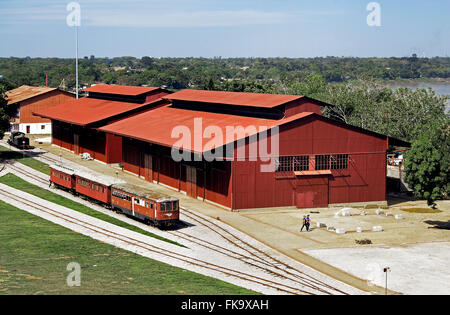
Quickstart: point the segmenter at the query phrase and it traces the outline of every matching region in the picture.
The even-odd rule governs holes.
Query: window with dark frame
[[[315,170],[329,170],[330,168],[330,155],[316,155],[315,158]]]
[[[348,154],[336,154],[331,156],[331,169],[334,170],[343,169],[347,169],[348,167],[348,162],[349,158]]]
[[[309,156],[298,156],[294,157],[294,171],[308,171],[309,169]]]

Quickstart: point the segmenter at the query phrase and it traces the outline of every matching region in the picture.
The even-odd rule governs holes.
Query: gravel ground
[[[16,195],[25,196],[51,208],[102,226],[109,230],[118,232],[169,250],[205,261],[276,282],[309,291],[316,294],[323,294],[324,292],[313,290],[307,286],[303,286],[296,282],[278,277],[247,263],[242,259],[231,257],[182,238],[179,232],[188,234],[220,246],[229,251],[248,255],[250,254],[225,240],[221,236],[195,221],[188,218],[181,213],[180,219],[188,224],[188,227],[175,231],[162,231],[96,205],[61,190],[50,189],[55,193],[78,202],[103,213],[139,227],[150,232],[175,241],[187,247],[183,248],[134,232],[130,231],[66,208],[48,202],[22,192],[14,191]],[[110,244],[165,263],[225,281],[265,294],[284,294],[283,292],[244,280],[228,276],[218,271],[213,271],[158,254],[153,253],[138,247],[100,235],[89,230],[50,216],[27,206],[10,200],[4,200],[12,205],[56,223],[67,227],[73,230]],[[365,294],[363,292],[340,282],[330,277],[320,273],[281,254],[250,237],[244,233],[240,232],[217,220],[206,218],[211,221],[230,231],[244,241],[249,243],[281,261],[314,278],[349,294]],[[48,185],[33,180],[21,174],[10,170],[12,173],[40,187],[48,189]],[[28,172],[48,180],[48,176],[20,164],[14,163]],[[2,185],[2,189],[13,191],[13,189]],[[6,170],[0,176],[5,174]]]
[[[385,274],[382,269],[389,266],[391,270],[388,275],[388,288],[392,290],[406,294],[419,295],[446,295],[450,293],[450,242],[418,244],[401,247],[377,247],[322,249],[318,250],[308,250],[304,252],[339,268],[377,285],[385,287]]]

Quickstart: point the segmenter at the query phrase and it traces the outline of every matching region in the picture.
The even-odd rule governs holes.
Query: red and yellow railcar
[[[151,222],[157,225],[165,226],[173,224],[179,220],[179,200],[175,198],[148,190],[131,184],[113,184],[111,191],[111,203],[112,207],[124,213],[140,219],[142,220]]]
[[[65,167],[61,165],[51,165],[50,168],[50,181],[57,186],[65,188],[69,190],[75,190],[75,170]]]
[[[110,205],[111,201],[111,185],[119,183],[123,183],[125,182],[111,177],[100,174],[86,171],[77,171],[75,174],[76,183],[75,181],[75,191],[79,194],[86,196],[99,202],[103,204]]]

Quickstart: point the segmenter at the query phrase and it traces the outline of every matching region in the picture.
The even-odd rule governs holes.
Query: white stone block
[[[366,214],[365,210],[364,212],[363,210],[360,214],[361,216],[365,216]]]
[[[319,228],[326,227],[326,224],[321,222],[317,222],[317,227]]]
[[[349,211],[344,211],[343,213],[342,211],[342,216],[346,217],[351,216],[351,212]]]
[[[380,232],[383,231],[382,226],[373,226],[372,231],[376,232]]]
[[[334,227],[332,226],[328,226],[327,229],[329,231],[334,231]]]
[[[399,214],[397,214],[396,216],[395,214],[395,219],[398,220],[400,220],[404,218],[403,215]]]
[[[346,230],[341,228],[337,228],[335,232],[338,234],[345,234],[346,232]]]
[[[361,227],[357,227],[356,232],[361,233],[363,231]]]
[[[377,209],[376,212],[377,215],[383,215],[384,213],[384,211],[380,209]]]
[[[390,212],[387,212],[386,215],[387,217],[391,217],[394,215]]]

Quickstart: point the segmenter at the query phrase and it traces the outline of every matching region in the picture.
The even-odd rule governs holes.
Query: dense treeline
[[[429,78],[450,78],[450,58],[441,57],[429,58],[418,58],[414,56],[407,58],[340,58],[336,57],[316,58],[235,58],[228,59],[218,58],[158,58],[144,57],[140,59],[132,57],[108,58],[86,57],[80,59],[80,85],[87,85],[100,82],[111,84],[165,86],[170,89],[195,88],[207,88],[213,85],[217,88],[227,90],[254,89],[254,91],[287,88],[290,84],[303,81],[310,74],[320,74],[329,82],[344,82],[369,78],[383,80]],[[62,84],[71,91],[75,85],[75,63],[73,59],[46,58],[0,58],[0,74],[16,87],[24,84],[41,85],[45,84],[45,72],[49,77],[49,86],[56,87]],[[239,81],[243,81],[246,86],[241,88]],[[255,85],[249,88],[247,84]]]

